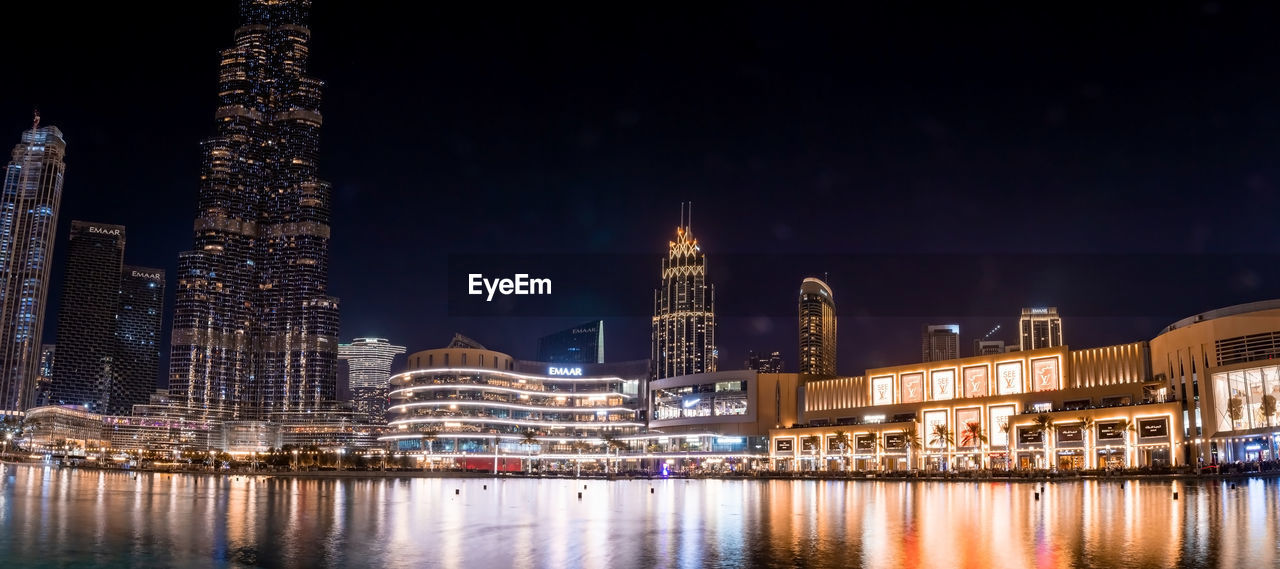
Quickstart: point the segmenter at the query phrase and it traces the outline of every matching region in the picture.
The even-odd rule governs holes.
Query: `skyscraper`
[[[746,369],[754,370],[760,373],[783,373],[784,364],[780,352],[776,351],[772,352],[769,356],[763,356],[754,351],[749,351],[745,364]]]
[[[567,329],[539,338],[537,360],[542,362],[565,363],[604,363],[604,321],[598,320],[577,325]]]
[[[692,232],[683,210],[675,241],[669,242],[668,258],[663,259],[661,287],[655,291],[651,343],[651,378],[656,379],[689,374],[716,371],[718,354],[715,343],[714,285],[707,283],[706,258]]]
[[[65,168],[64,159],[66,145],[60,130],[55,127],[39,127],[38,113],[33,128],[22,133],[20,143],[14,147],[6,170],[0,203],[0,415],[20,414],[33,403],[40,356],[41,341],[55,235]]]
[[[836,375],[837,335],[837,322],[833,294],[829,286],[820,279],[810,277],[803,279],[799,299],[799,353],[800,363],[799,370],[800,374]]]
[[[405,353],[406,347],[391,345],[388,340],[379,338],[356,338],[351,344],[339,344],[338,358],[346,361],[349,367],[349,385],[356,410],[367,415],[373,423],[385,423],[389,385],[393,362],[396,355]]]
[[[116,357],[108,412],[112,414],[131,414],[134,405],[147,403],[157,387],[160,341],[164,302],[164,271],[160,269],[125,265],[121,271],[116,317],[115,338]]]
[[[121,271],[126,241],[126,232],[123,226],[73,220],[71,224],[58,318],[57,343],[61,348],[53,369],[52,403],[62,405],[83,405],[91,411],[104,413],[109,401],[115,355],[115,334]]]
[[[113,414],[130,414],[134,405],[146,403],[156,387],[164,293],[164,275],[161,269],[123,265],[127,229],[122,226],[74,220],[71,226],[58,320],[57,337],[61,357],[54,358],[48,403],[60,405],[82,405],[95,412]]]
[[[42,406],[49,405],[52,400],[52,385],[53,369],[56,358],[56,344],[43,344],[41,347],[38,370],[35,400],[33,406]]]
[[[1063,345],[1062,324],[1056,307],[1023,308],[1019,322],[1020,350],[1026,350],[1059,346]]]
[[[980,356],[1004,353],[1008,351],[1004,341],[1002,340],[996,340],[976,339],[974,342],[973,356]]]
[[[215,134],[203,143],[203,162],[193,249],[179,256],[170,363],[170,385],[178,404],[189,408],[222,411],[236,418],[257,418],[273,412],[307,412],[335,399],[339,300],[327,294],[330,191],[328,184],[317,177],[317,166],[322,82],[307,75],[310,0],[241,0],[241,26],[235,30],[233,46],[222,52]]]
[[[922,333],[922,362],[940,361],[959,358],[959,324],[947,324],[945,325],[929,325],[924,327]]]

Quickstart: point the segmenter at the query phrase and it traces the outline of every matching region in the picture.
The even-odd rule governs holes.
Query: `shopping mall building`
[[[769,430],[772,467],[789,470],[847,467],[875,470],[997,468],[1042,468],[1071,469],[1195,465],[1235,461],[1274,460],[1280,421],[1275,404],[1280,391],[1280,299],[1213,310],[1175,322],[1151,340],[1076,351],[1066,346],[867,370],[864,376],[810,380],[800,388],[798,423]]]

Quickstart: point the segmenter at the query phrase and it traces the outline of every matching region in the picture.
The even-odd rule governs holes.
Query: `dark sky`
[[[1259,3],[1110,3],[1020,7],[896,3],[812,11],[749,4],[600,6],[422,4],[414,17],[389,4],[319,1],[314,8],[312,73],[327,81],[321,171],[334,187],[331,293],[343,298],[343,337],[382,335],[413,350],[441,346],[455,330],[519,357],[533,357],[536,336],[587,319],[586,314],[470,317],[449,304],[450,256],[519,255],[613,255],[642,269],[619,270],[611,291],[558,289],[562,295],[622,295],[639,300],[634,308],[606,310],[609,359],[648,357],[647,305],[682,201],[694,201],[694,231],[710,256],[721,307],[721,368],[738,367],[748,349],[778,350],[795,362],[794,304],[801,277],[830,271],[841,313],[841,372],[918,358],[920,324],[959,320],[965,343],[997,323],[1009,330],[1022,305],[1059,305],[1070,345],[1084,347],[1149,338],[1174,319],[1219,306],[1275,297],[1280,139],[1280,39],[1275,8]],[[235,2],[200,2],[201,13],[175,13],[171,4],[105,3],[75,8],[30,2],[8,7],[1,41],[12,58],[0,97],[0,136],[16,140],[35,106],[68,136],[68,154],[59,243],[73,218],[127,225],[127,263],[164,267],[172,277],[178,251],[189,248],[199,172],[199,141],[212,132],[218,50],[229,46],[236,20]],[[1043,257],[1043,276],[1011,283],[979,300],[959,273],[937,270],[933,253],[957,265]],[[1095,258],[1134,260],[1141,271],[1077,274]],[[903,260],[891,276],[864,264],[869,253]],[[1068,285],[1074,277],[1095,285],[1086,294]],[[911,307],[956,306],[934,315]]]

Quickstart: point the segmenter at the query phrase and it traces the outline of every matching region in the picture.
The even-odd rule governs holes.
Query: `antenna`
[[[684,204],[683,200],[680,204],[680,218],[679,227],[683,229],[684,225],[684,213],[685,215]]]
[[[692,203],[691,201],[688,202],[687,227],[691,232],[692,209]]]
[[[40,114],[38,109],[33,109],[33,125],[32,130],[34,131],[37,129],[40,122]]]

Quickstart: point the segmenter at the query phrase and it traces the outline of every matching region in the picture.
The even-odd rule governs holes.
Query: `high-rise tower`
[[[125,265],[121,268],[115,330],[115,362],[108,413],[117,414],[131,414],[134,405],[147,403],[157,387],[160,340],[164,302],[164,271],[156,268]]]
[[[335,399],[338,322],[338,300],[327,295],[330,192],[328,184],[316,177],[322,82],[307,75],[310,0],[240,0],[242,24],[234,33],[234,46],[222,52],[215,134],[205,141],[193,249],[179,256],[170,363],[170,385],[178,404],[196,409],[226,411],[231,417],[254,418],[273,412],[305,412]]]
[[[385,424],[387,404],[392,364],[396,355],[405,354],[406,347],[393,345],[388,340],[379,338],[356,338],[352,343],[339,345],[339,358],[347,362],[349,369],[349,385],[355,409],[364,414],[374,423]]]
[[[959,358],[960,333],[959,324],[944,324],[940,325],[926,325],[922,327],[922,362],[942,361]]]
[[[1023,308],[1019,321],[1019,346],[1021,350],[1028,350],[1059,346],[1063,345],[1062,323],[1061,318],[1056,307],[1036,307],[1034,308]]]
[[[21,413],[33,403],[40,359],[41,339],[64,171],[65,140],[57,127],[39,127],[39,114],[32,128],[22,133],[20,143],[14,147],[6,170],[0,202],[0,416]]]
[[[829,285],[819,279],[810,277],[802,281],[799,300],[799,353],[801,374],[836,375],[837,331],[834,298]]]
[[[121,270],[126,242],[126,231],[124,226],[74,220],[71,224],[58,318],[57,342],[62,348],[53,368],[52,403],[60,405],[83,405],[92,412],[105,413],[108,404],[114,370],[116,319]]]
[[[715,343],[714,285],[707,283],[706,257],[691,231],[691,225],[682,208],[681,222],[677,229],[676,240],[669,243],[668,257],[663,260],[661,288],[655,291],[651,344],[651,378],[656,379],[689,374],[716,371],[718,354]]]

